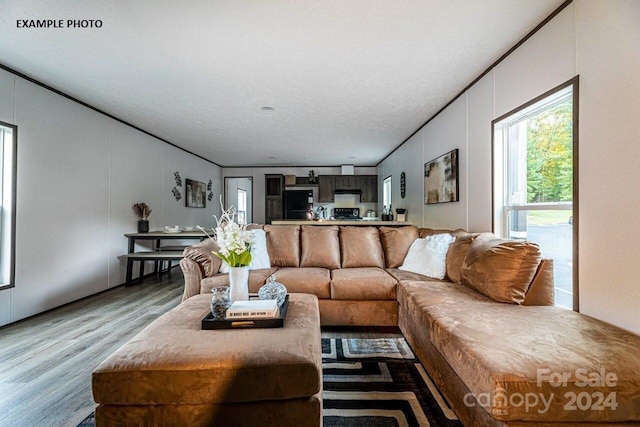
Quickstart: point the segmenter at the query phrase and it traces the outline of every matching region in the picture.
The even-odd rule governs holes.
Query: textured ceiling
[[[112,1],[99,0],[0,0],[0,63],[223,166],[266,165],[306,166],[352,164],[374,166],[561,4],[562,0],[441,0],[399,1],[377,0],[168,1],[146,0]],[[100,19],[103,27],[90,29],[57,28],[53,29],[17,28],[19,19]],[[273,106],[276,111],[264,112],[262,106]]]

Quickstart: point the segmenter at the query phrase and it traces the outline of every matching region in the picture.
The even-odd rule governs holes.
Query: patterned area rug
[[[325,427],[426,427],[462,427],[452,410],[448,406],[407,343],[404,338],[344,339],[322,339],[323,373],[323,422]],[[77,427],[94,427],[93,413]]]
[[[448,406],[420,363],[415,357],[411,349],[403,338],[382,338],[378,339],[322,339],[323,363],[323,419],[325,427],[377,426],[434,426],[458,427],[462,425]]]

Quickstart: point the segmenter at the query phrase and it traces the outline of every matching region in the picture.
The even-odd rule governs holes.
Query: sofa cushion
[[[302,226],[300,231],[301,241],[301,256],[300,267],[320,267],[328,269],[340,268],[340,258],[339,229],[337,226]]]
[[[427,276],[409,271],[401,270],[397,268],[388,268],[384,270],[393,277],[397,282],[404,281],[438,281],[438,279],[431,278]]]
[[[396,298],[396,291],[397,281],[383,269],[375,268],[343,268],[331,270],[331,298],[335,300],[392,300]]]
[[[439,279],[444,279],[446,272],[446,258],[450,243],[456,238],[447,233],[443,233],[416,240],[412,243],[403,263],[398,269],[408,271]]]
[[[462,283],[499,302],[521,304],[524,300],[527,291],[541,261],[541,255],[538,245],[530,242],[524,242],[501,239],[490,233],[482,233],[471,243],[462,268]]]
[[[339,237],[340,235],[341,264],[342,268],[373,267],[384,268],[384,257],[377,227],[357,226],[341,226]]]
[[[277,271],[277,268],[272,267],[265,269],[249,270],[249,279],[248,284],[249,292],[256,293],[260,287],[264,285],[269,276]],[[225,286],[229,286],[229,281],[228,274],[219,273],[211,277],[205,278],[201,281],[201,286],[200,293],[210,293],[214,287]]]
[[[450,244],[446,259],[446,275],[450,281],[460,284],[462,281],[461,273],[465,257],[471,244],[473,239],[478,235],[476,234],[462,234],[458,236],[454,242]]]
[[[536,274],[530,285],[522,305],[551,305],[551,306],[555,305],[554,271],[553,260],[543,258]]]
[[[218,252],[219,248],[212,239],[207,238],[203,241],[185,248],[183,252],[183,257],[193,260],[201,266],[205,277],[210,277],[214,275],[219,271],[222,261],[222,260],[212,253],[217,250]]]
[[[276,280],[286,286],[288,293],[303,293],[314,294],[320,299],[326,299],[330,298],[330,282],[331,284],[330,270],[316,267],[300,267],[298,268],[280,268],[275,274]]]
[[[454,230],[444,229],[420,228],[418,230],[418,238],[424,238],[430,236],[439,234],[448,233],[454,236],[454,237],[458,237],[460,235],[464,235],[469,233],[463,229],[458,229]]]
[[[418,237],[418,228],[412,225],[411,226],[395,227],[385,227],[383,226],[379,228],[379,234],[383,249],[386,268],[397,268],[402,264],[411,245]]]
[[[298,267],[300,256],[300,243],[299,241],[300,227],[292,225],[265,225],[264,229],[266,233],[267,241],[267,248],[272,266],[279,267]]]
[[[593,422],[640,420],[640,385],[638,381],[640,337],[600,321],[560,307],[540,306],[518,306],[498,303],[462,285],[451,283],[422,281],[418,282],[401,282],[398,286],[399,308],[424,328],[425,334],[473,395],[467,401],[473,404],[480,404],[495,418],[502,421],[563,422]],[[570,399],[571,395],[588,394],[595,404],[600,392],[606,397],[613,391],[618,408],[605,407],[599,410],[572,408]],[[615,375],[615,389],[600,383],[591,386],[579,383],[576,374],[599,376],[603,373]],[[519,398],[534,397],[555,398],[547,411],[539,398],[536,406],[526,407]],[[551,384],[551,375],[568,375],[566,385]]]

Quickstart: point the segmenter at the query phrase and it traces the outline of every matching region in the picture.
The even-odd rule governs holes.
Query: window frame
[[[572,86],[572,151],[573,172],[572,181],[573,186],[572,195],[573,225],[572,240],[572,257],[573,267],[572,272],[573,310],[579,313],[579,258],[578,254],[579,224],[579,193],[578,189],[579,165],[578,161],[579,157],[579,75],[559,85],[491,121],[491,144],[492,198],[491,205],[492,231],[496,234],[496,217],[501,217],[500,225],[504,226],[508,222],[505,220],[507,207],[505,201],[506,188],[507,184],[502,175],[496,175],[496,160],[499,156],[502,161],[500,167],[504,169],[504,154],[502,133],[496,135],[496,125],[553,95]],[[508,209],[515,211],[538,210],[562,210],[567,209],[565,202],[553,202],[555,203],[517,204],[510,204]]]
[[[0,163],[1,161],[0,170],[0,197],[2,197],[2,203],[0,209],[0,290],[8,289],[15,287],[15,267],[16,225],[17,157],[18,126],[12,124],[0,121],[0,127],[11,129],[12,139],[9,146],[7,146],[3,136],[0,142]],[[5,212],[6,203],[10,203],[10,208]]]
[[[242,224],[246,224],[247,198],[247,190],[239,188],[238,187],[236,191],[237,193],[238,206],[237,211],[237,217],[238,223]],[[244,209],[240,209],[240,200],[243,199],[244,203]],[[242,198],[241,194],[243,194]]]

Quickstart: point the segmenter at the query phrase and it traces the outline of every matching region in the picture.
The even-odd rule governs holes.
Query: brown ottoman
[[[322,364],[318,300],[314,295],[291,294],[284,328],[259,329],[201,330],[201,320],[209,310],[210,294],[200,294],[192,297],[156,320],[100,364],[93,373],[92,382],[94,400],[99,404],[95,412],[96,426],[120,425],[213,426],[322,426],[321,409]]]

